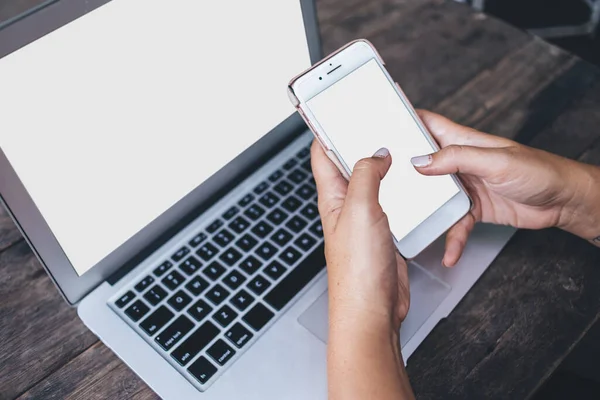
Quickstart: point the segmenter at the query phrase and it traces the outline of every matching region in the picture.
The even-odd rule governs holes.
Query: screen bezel
[[[118,248],[82,275],[78,275],[52,232],[0,147],[0,199],[34,252],[67,302],[74,305],[101,283],[108,280],[112,283],[148,256],[233,187],[307,129],[300,117],[294,113],[241,154]],[[70,22],[111,1],[109,0],[58,0],[46,4],[4,25],[0,31],[0,59]],[[323,56],[314,0],[299,0],[301,6],[311,63],[315,63]]]
[[[310,100],[369,62],[376,61],[378,65],[410,114],[422,133],[435,151],[439,150],[439,146],[427,129],[397,83],[393,79],[384,66],[384,62],[372,45],[367,40],[357,40],[334,53],[302,75],[296,78],[289,86],[298,102],[297,106],[309,124],[311,129],[326,151],[335,158],[336,163],[343,169],[342,174],[348,177],[351,173],[351,168],[344,162],[343,158],[327,135],[307,104]],[[470,211],[472,203],[463,185],[455,175],[451,176],[458,188],[458,192],[401,240],[394,239],[398,249],[404,257],[410,259],[415,257]]]

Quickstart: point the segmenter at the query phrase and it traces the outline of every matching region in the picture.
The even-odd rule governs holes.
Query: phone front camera
[[[319,80],[322,80],[322,77],[319,77]]]

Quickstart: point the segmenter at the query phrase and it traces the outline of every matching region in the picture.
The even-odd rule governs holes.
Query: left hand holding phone
[[[374,388],[402,399],[413,397],[399,349],[399,327],[409,311],[409,289],[407,265],[396,249],[387,219],[378,201],[380,183],[391,166],[392,157],[385,148],[377,152],[373,157],[361,160],[355,166],[349,182],[345,180],[319,144],[315,141],[312,147],[312,166],[319,196],[318,200],[325,239],[325,251],[328,273],[329,297],[329,341],[328,345],[329,399],[369,398]]]

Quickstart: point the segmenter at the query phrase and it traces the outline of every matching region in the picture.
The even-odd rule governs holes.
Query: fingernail
[[[390,154],[389,150],[387,148],[383,147],[384,148],[381,148],[374,153],[373,157],[381,158],[385,158],[389,156]]]
[[[419,156],[411,158],[411,163],[416,167],[424,167],[429,166],[432,162],[432,156],[430,155],[422,155],[424,156]]]

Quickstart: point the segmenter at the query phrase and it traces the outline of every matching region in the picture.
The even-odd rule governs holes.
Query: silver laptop
[[[0,194],[5,205],[67,302],[75,307],[86,325],[164,399],[326,399],[327,288],[322,232],[316,206],[316,191],[311,173],[309,147],[312,138],[286,97],[287,80],[322,57],[312,0],[214,1],[121,0],[107,1],[58,0],[0,30],[0,109],[2,113],[0,132]],[[448,270],[440,265],[443,242],[438,242],[409,265],[412,307],[401,331],[402,350],[406,360],[441,319],[447,316],[500,251],[514,231],[508,227],[477,226],[460,265]]]

